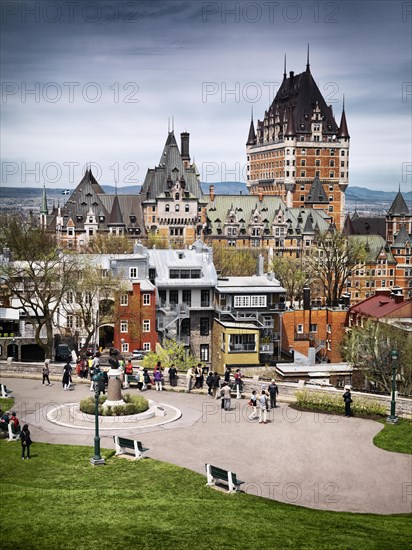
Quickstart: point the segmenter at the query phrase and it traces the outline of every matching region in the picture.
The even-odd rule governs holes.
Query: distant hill
[[[392,201],[395,197],[397,193],[396,191],[392,191],[388,192],[368,189],[360,187],[354,186],[349,186],[346,191],[345,195],[347,200],[372,201],[370,200],[388,201]],[[403,192],[402,194],[407,202],[412,201],[412,192],[407,193]]]
[[[346,199],[350,201],[368,202],[377,201],[391,202],[396,196],[397,191],[386,191],[373,190],[361,187],[353,186],[348,186],[346,193]],[[205,194],[209,194],[210,185],[214,185],[216,194],[229,195],[229,194],[240,195],[248,195],[249,193],[247,186],[244,182],[230,181],[232,182],[215,182],[209,183],[201,182],[201,188]],[[0,198],[33,198],[42,197],[42,187],[0,187]],[[136,194],[140,192],[141,185],[121,187],[116,188],[119,195],[132,194]],[[62,196],[64,190],[60,188],[47,188],[47,197],[50,198]],[[101,185],[102,189],[109,194],[115,194],[115,187],[108,185]],[[412,201],[412,192],[408,192],[402,194],[409,205]],[[70,195],[74,189],[69,189]],[[63,196],[68,197],[67,194]]]

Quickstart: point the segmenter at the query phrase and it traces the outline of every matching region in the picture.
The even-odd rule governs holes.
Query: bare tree
[[[292,303],[297,300],[301,301],[303,293],[303,288],[308,285],[309,282],[307,273],[305,271],[301,266],[300,260],[285,256],[280,257],[275,257],[272,261],[272,269],[276,277],[279,281],[281,285],[286,291],[286,299]]]
[[[378,390],[390,393],[392,380],[392,353],[394,349],[398,352],[397,371],[397,387],[399,392],[410,395],[412,391],[412,342],[401,329],[373,320],[367,320],[364,325],[350,328],[342,343],[342,353],[345,359],[349,362],[364,375],[365,380],[371,383]]]
[[[71,288],[73,276],[77,268],[76,260],[73,255],[63,253],[45,231],[38,227],[28,227],[13,221],[8,221],[2,228],[2,240],[9,248],[12,256],[11,261],[4,262],[1,266],[1,274],[3,287],[9,295],[10,307],[22,311],[26,319],[32,325],[36,344],[43,349],[46,358],[52,358],[53,340],[53,327],[57,311],[67,290]],[[46,335],[45,340],[40,336],[45,329]]]
[[[304,261],[312,280],[319,282],[324,294],[327,306],[337,306],[353,269],[362,264],[366,257],[366,252],[363,243],[346,238],[346,236],[339,232],[330,230],[319,235],[317,239],[316,244],[308,258]]]

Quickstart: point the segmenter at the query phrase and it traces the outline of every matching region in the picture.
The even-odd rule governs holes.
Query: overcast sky
[[[194,157],[203,182],[245,180],[245,148],[252,106],[255,120],[262,117],[282,79],[284,53],[287,57],[287,71],[302,72],[306,64],[306,48],[309,41],[311,71],[328,104],[332,104],[339,125],[343,94],[351,139],[350,162],[350,184],[380,190],[411,189],[412,79],[411,53],[412,1],[308,1],[218,2],[159,0],[127,2],[113,0],[93,1],[5,1],[1,5],[1,134],[2,186],[39,186],[73,188],[79,182],[85,163],[92,162],[99,183],[113,185],[116,178],[119,186],[142,184],[148,168],[158,164],[172,116],[176,135],[185,130],[190,132],[190,154]]]

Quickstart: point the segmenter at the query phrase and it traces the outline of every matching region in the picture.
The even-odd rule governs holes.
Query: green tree
[[[300,260],[286,256],[281,257],[275,257],[272,261],[272,269],[275,275],[276,279],[278,279],[281,285],[286,291],[286,299],[291,302],[302,300],[303,289],[309,283],[307,274],[301,265]]]
[[[342,343],[342,356],[364,375],[365,380],[371,383],[377,390],[391,393],[392,379],[392,350],[397,350],[399,355],[397,363],[397,388],[400,393],[410,395],[412,391],[412,340],[408,338],[404,331],[391,325],[373,320],[367,320],[363,326],[356,326],[349,329]]]
[[[326,305],[331,306],[337,306],[353,269],[361,265],[366,257],[366,253],[364,244],[360,242],[348,239],[340,232],[329,230],[319,235],[316,241],[316,247],[313,248],[312,252],[305,261],[305,265],[312,280],[319,283],[326,299]]]
[[[168,368],[174,363],[177,369],[177,370],[186,371],[191,367],[195,365],[199,362],[191,352],[187,353],[187,349],[184,345],[172,340],[166,339],[161,347],[159,345],[157,350],[149,353],[144,358],[142,363],[145,368],[153,369],[157,362],[161,360],[162,367]]]

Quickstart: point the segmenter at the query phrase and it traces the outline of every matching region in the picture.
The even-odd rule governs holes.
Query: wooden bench
[[[3,398],[7,398],[12,392],[12,390],[10,390],[3,384],[2,383],[0,387],[1,393],[0,397],[1,396]]]
[[[143,452],[150,450],[144,447],[140,441],[129,439],[118,436],[113,436],[115,444],[116,450],[116,455],[124,454],[131,450],[135,453],[135,459],[137,460],[143,457]]]
[[[16,432],[13,432],[11,423],[9,423],[7,427],[8,429],[8,441],[15,441],[19,439],[20,439],[20,431]]]
[[[246,482],[238,480],[236,474],[232,472],[214,466],[209,464],[205,464],[207,475],[207,486],[213,486],[216,484],[216,480],[220,480],[226,482],[228,485],[230,493],[239,492],[241,483],[242,484]]]

